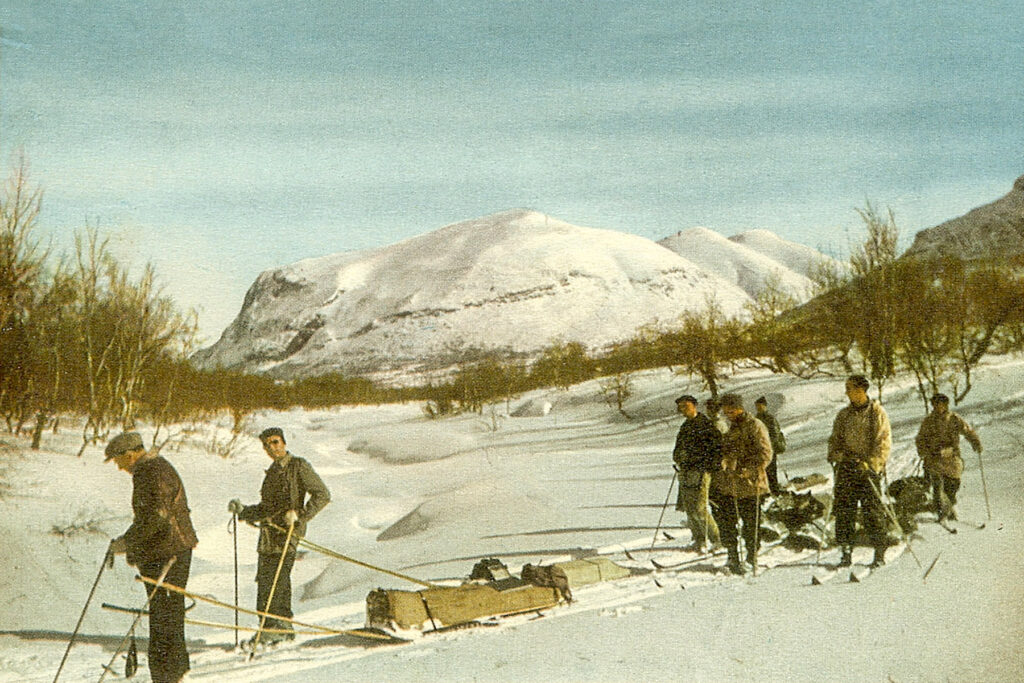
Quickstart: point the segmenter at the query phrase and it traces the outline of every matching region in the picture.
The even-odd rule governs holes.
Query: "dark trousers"
[[[290,576],[296,555],[294,551],[285,553],[284,559],[271,602],[268,609],[267,603],[277,570],[278,564],[281,560],[281,555],[260,553],[258,557],[257,574],[257,610],[292,619],[293,615],[291,607],[291,580]],[[264,625],[265,628],[292,630],[292,623],[268,617]]]
[[[865,469],[856,462],[842,462],[836,466],[834,485],[834,508],[836,524],[836,540],[841,545],[850,546],[854,544],[855,521],[858,506],[860,507],[863,523],[873,546],[877,548],[887,547],[887,539],[884,509],[880,497],[880,474]]]
[[[189,656],[186,647],[184,631],[184,598],[182,594],[158,588],[149,602],[149,635],[148,664],[152,683],[176,683],[190,668]],[[191,550],[178,554],[163,582],[186,589],[191,564]],[[141,575],[155,580],[158,579],[167,561],[163,559],[147,562],[139,567]],[[147,590],[152,590],[153,586],[147,586]]]
[[[773,496],[778,496],[781,491],[778,479],[777,457],[773,455],[772,460],[766,468],[766,472],[770,490]]]
[[[960,487],[961,481],[935,472],[928,472],[932,487],[934,512],[942,516],[948,515],[949,510],[957,503],[957,493]]]
[[[738,523],[742,521],[742,533],[748,557],[752,556],[759,541],[757,530],[759,523],[759,508],[760,496],[754,497],[735,498],[715,491],[712,496],[712,511],[719,530],[722,543],[731,555],[738,553],[737,543],[739,534],[737,529]]]

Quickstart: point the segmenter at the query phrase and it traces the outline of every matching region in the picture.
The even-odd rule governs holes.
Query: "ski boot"
[[[880,567],[885,565],[885,560],[886,546],[881,546],[877,548],[876,546],[873,560],[869,566],[873,569]]]
[[[852,546],[842,546],[841,553],[841,558],[838,564],[839,567],[848,567],[852,565]]]

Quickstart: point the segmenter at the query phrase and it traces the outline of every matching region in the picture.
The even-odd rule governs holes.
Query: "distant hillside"
[[[771,278],[775,278],[784,290],[800,302],[810,297],[812,286],[809,276],[819,262],[832,260],[812,248],[786,241],[766,230],[750,231],[728,238],[702,227],[693,227],[659,241],[661,245],[687,258],[743,290],[753,299],[763,289]]]
[[[1010,192],[996,201],[974,209],[964,215],[917,233],[913,243],[903,256],[956,256],[969,259],[985,257],[1006,257],[1024,253],[1024,175],[1016,179]]]

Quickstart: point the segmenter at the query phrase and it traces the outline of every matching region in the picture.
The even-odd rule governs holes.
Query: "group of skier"
[[[172,465],[155,451],[147,451],[138,432],[125,432],[112,439],[105,448],[106,460],[114,460],[118,468],[132,475],[133,523],[123,535],[110,541],[109,556],[125,554],[127,563],[136,567],[142,576],[150,580],[148,661],[152,683],[178,683],[190,668],[184,633],[184,591],[188,579],[192,549],[198,544],[182,480]],[[259,503],[246,506],[234,498],[227,509],[240,520],[260,524],[257,573],[257,611],[264,613],[260,628],[249,643],[251,647],[293,638],[290,575],[299,539],[304,536],[307,522],[328,504],[331,494],[309,463],[288,452],[283,431],[273,426],[259,434],[264,450],[273,462],[266,471]]]
[[[745,411],[740,394],[728,393],[705,402],[706,413],[698,412],[696,397],[686,394],[676,399],[677,410],[685,417],[676,438],[672,459],[680,483],[676,509],[685,513],[692,537],[690,550],[701,552],[710,547],[724,546],[728,554],[727,568],[736,575],[745,573],[748,565],[756,567],[762,504],[766,496],[778,497],[783,491],[777,476],[777,458],[786,448],[785,437],[775,417],[767,409],[766,397],[756,399],[756,416]],[[884,565],[888,539],[882,481],[892,442],[890,422],[881,403],[868,397],[869,381],[864,375],[850,375],[844,385],[849,404],[837,413],[829,439],[827,459],[833,468],[833,505],[836,541],[841,550],[839,566],[851,566],[857,508],[874,551],[871,567]],[[917,450],[932,488],[933,509],[939,521],[956,518],[955,504],[963,467],[958,444],[962,434],[979,454],[982,448],[977,434],[962,417],[949,410],[949,397],[939,393],[931,397],[932,409],[920,426],[916,439]],[[740,562],[738,536],[743,535],[746,565]]]
[[[755,400],[756,414],[746,412],[741,395],[730,392],[705,402],[705,413],[699,412],[697,397],[687,394],[676,399],[677,411],[684,416],[672,455],[679,482],[677,509],[685,513],[692,535],[691,551],[724,546],[728,554],[727,568],[736,575],[757,564],[759,518],[765,497],[782,495],[777,473],[777,458],[786,448],[786,439],[764,396]],[[172,465],[155,451],[147,451],[138,432],[125,432],[112,439],[106,447],[106,461],[112,460],[133,478],[133,524],[109,545],[109,556],[121,554],[154,586],[149,596],[149,666],[153,683],[178,683],[190,667],[184,636],[184,591],[188,579],[192,550],[198,543],[182,481]],[[330,493],[309,462],[288,452],[283,430],[273,426],[260,433],[261,444],[272,462],[263,479],[260,502],[249,506],[233,498],[227,508],[238,520],[259,524],[256,609],[264,616],[250,646],[293,638],[290,575],[299,540],[305,536],[306,524],[330,502]],[[889,418],[879,402],[868,397],[869,381],[862,375],[851,375],[844,385],[849,404],[837,414],[828,443],[828,461],[834,468],[834,507],[836,540],[841,548],[840,566],[851,565],[857,507],[875,552],[872,567],[884,564],[888,542],[881,482],[892,444]],[[936,393],[931,399],[932,409],[921,425],[915,443],[932,486],[934,509],[939,520],[956,519],[955,505],[963,466],[958,443],[962,434],[979,454],[982,446],[976,432],[949,407],[949,397]],[[746,565],[740,562],[738,538],[743,535]]]

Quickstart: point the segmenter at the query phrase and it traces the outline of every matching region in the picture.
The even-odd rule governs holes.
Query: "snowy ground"
[[[964,523],[956,536],[926,522],[912,540],[914,555],[906,551],[859,585],[838,576],[820,586],[809,585],[816,568],[780,547],[763,554],[766,566],[794,561],[740,579],[718,573],[710,562],[659,575],[635,577],[576,591],[576,603],[546,611],[544,618],[515,617],[497,626],[426,635],[408,644],[372,647],[340,637],[309,636],[252,660],[223,648],[234,644],[232,633],[188,625],[194,681],[753,681],[1019,681],[1024,667],[1024,589],[1018,573],[1024,538],[1024,390],[1024,362],[1002,361],[979,372],[974,390],[957,410],[976,426],[985,446],[984,462],[992,519],[988,521],[977,459],[966,445],[960,519],[987,523],[982,531]],[[537,392],[479,415],[430,422],[414,404],[258,415],[251,429],[282,425],[292,451],[311,461],[333,492],[333,502],[310,524],[309,539],[349,556],[425,580],[458,579],[481,557],[500,556],[515,572],[523,563],[548,563],[599,551],[629,565],[618,544],[647,548],[670,483],[670,450],[679,421],[672,399],[698,387],[663,370],[639,375],[626,419],[605,404],[596,381],[563,391]],[[31,453],[23,439],[0,435],[0,533],[4,538],[0,598],[0,682],[51,681],[110,539],[130,524],[130,479],[94,449],[75,459],[76,433],[47,434],[46,451]],[[254,437],[230,460],[211,455],[195,443],[165,454],[183,475],[199,537],[189,589],[233,601],[232,543],[225,504],[232,497],[255,503],[267,460]],[[748,372],[725,386],[751,399],[765,393],[775,406],[790,445],[780,463],[788,477],[828,471],[823,455],[833,417],[845,401],[840,380],[813,381]],[[295,563],[296,618],[341,629],[363,625],[365,594],[376,587],[412,589],[414,584],[310,553]],[[145,599],[132,570],[121,561],[104,573],[61,681],[96,680],[132,618],[100,608],[102,602],[138,607]],[[909,384],[887,387],[885,401],[895,429],[891,480],[914,469],[913,438],[923,413],[920,401]],[[242,606],[253,607],[256,531],[243,527],[239,536]],[[195,619],[230,623],[231,612],[202,603],[188,613]],[[665,523],[680,545],[689,539],[671,505]],[[137,681],[149,680],[142,643]],[[666,563],[684,556],[660,549],[654,553]],[[867,563],[871,551],[859,548],[854,562]],[[642,550],[635,566],[651,566]]]

